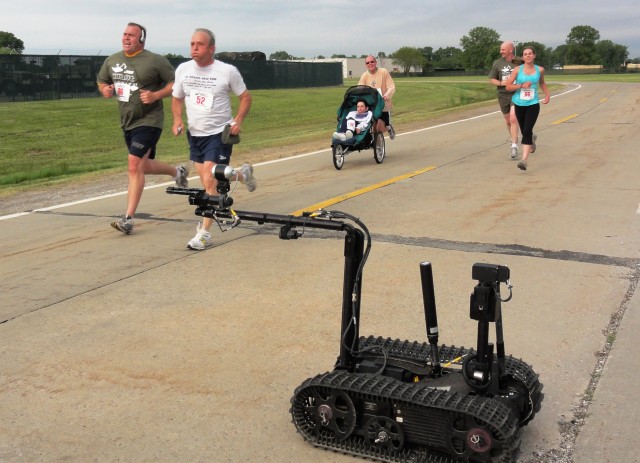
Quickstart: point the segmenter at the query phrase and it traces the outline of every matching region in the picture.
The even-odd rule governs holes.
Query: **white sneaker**
[[[187,248],[194,250],[204,250],[208,246],[212,245],[211,233],[201,228],[201,224],[198,224],[197,228],[197,232],[195,236],[187,244]]]
[[[512,145],[511,150],[511,152],[510,156],[512,160],[514,160],[518,158],[518,150],[517,146]]]
[[[392,140],[394,140],[396,135],[395,130],[392,125],[388,125],[390,126],[387,126],[387,130],[389,134],[389,138]]]
[[[246,163],[239,169],[243,177],[242,183],[246,185],[249,192],[253,192],[257,186],[257,182],[253,174],[253,168],[251,164]]]

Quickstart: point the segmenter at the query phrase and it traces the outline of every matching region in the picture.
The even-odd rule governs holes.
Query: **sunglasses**
[[[365,64],[373,64],[376,62],[374,61],[365,61]]]

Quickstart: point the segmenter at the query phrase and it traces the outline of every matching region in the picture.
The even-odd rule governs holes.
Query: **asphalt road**
[[[353,457],[314,448],[297,435],[288,411],[292,391],[307,378],[332,369],[339,349],[343,246],[341,234],[315,232],[294,241],[279,241],[275,227],[245,223],[230,231],[214,233],[216,245],[201,253],[185,249],[198,220],[184,196],[167,195],[163,186],[145,191],[133,236],[120,235],[108,225],[124,208],[125,196],[117,195],[0,219],[0,461],[7,462],[130,462],[354,462]],[[286,214],[319,206],[359,216],[373,235],[373,246],[365,269],[360,334],[426,341],[418,263],[433,263],[441,343],[473,347],[477,328],[468,315],[472,265],[477,262],[504,264],[510,267],[514,298],[503,306],[506,350],[532,365],[545,385],[542,410],[524,430],[520,462],[638,462],[627,434],[637,426],[637,380],[634,333],[640,326],[636,289],[640,260],[638,158],[640,84],[592,83],[568,87],[543,107],[537,126],[538,148],[524,173],[510,160],[504,121],[491,104],[387,141],[387,159],[377,166],[370,151],[350,154],[341,172],[334,169],[329,150],[255,166],[259,189],[250,194],[241,186],[232,192],[237,210]]]

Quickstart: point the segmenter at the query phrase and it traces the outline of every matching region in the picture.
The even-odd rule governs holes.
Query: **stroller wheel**
[[[344,163],[344,159],[345,155],[343,146],[338,144],[332,146],[332,157],[334,166],[338,171],[343,167]]]
[[[374,153],[374,159],[377,164],[381,164],[384,160],[386,152],[385,151],[385,140],[384,135],[381,131],[375,134],[374,145],[373,144]]]

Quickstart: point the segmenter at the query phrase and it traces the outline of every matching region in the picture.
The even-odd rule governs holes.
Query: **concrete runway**
[[[145,191],[133,235],[125,237],[108,225],[124,208],[126,196],[114,196],[0,219],[0,462],[355,462],[353,457],[313,448],[297,434],[288,411],[292,391],[307,378],[332,369],[339,350],[343,257],[343,236],[334,232],[309,233],[296,241],[279,241],[276,227],[244,223],[230,231],[213,233],[216,245],[201,253],[185,249],[198,221],[185,196],[167,195],[163,186]],[[472,265],[477,262],[504,264],[510,267],[514,298],[503,306],[506,351],[532,364],[545,386],[541,413],[522,431],[521,462],[638,462],[629,434],[638,422],[638,374],[634,333],[640,326],[640,301],[635,293],[639,275],[640,165],[640,84],[591,83],[569,86],[542,108],[536,128],[538,147],[524,173],[510,159],[504,120],[493,103],[387,141],[387,159],[377,166],[371,150],[349,155],[341,172],[334,169],[329,150],[255,166],[258,189],[250,195],[241,185],[232,193],[235,209],[286,214],[320,204],[358,216],[373,234],[373,247],[363,275],[361,334],[426,341],[419,268],[423,260],[433,264],[441,343],[475,347],[477,326],[468,316]]]

